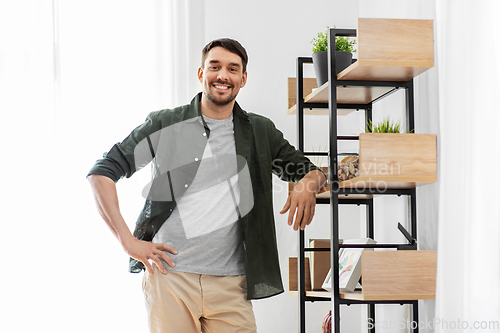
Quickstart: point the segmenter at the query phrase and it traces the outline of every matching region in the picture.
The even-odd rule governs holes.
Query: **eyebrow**
[[[230,65],[229,66],[241,67],[242,66],[238,63],[234,63],[232,62],[228,64]],[[220,61],[216,60],[210,60],[209,63],[212,64],[220,64]]]

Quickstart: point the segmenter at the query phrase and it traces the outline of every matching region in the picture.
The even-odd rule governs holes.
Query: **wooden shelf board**
[[[374,197],[371,195],[359,194],[352,194],[348,195],[338,195],[339,199],[370,199]],[[317,200],[318,199],[329,199],[330,197],[330,187],[328,186],[321,192],[316,195]],[[296,183],[290,182],[288,184],[288,192],[290,193],[293,189]],[[327,168],[325,173],[329,173],[328,172]]]
[[[331,297],[331,293],[327,291],[306,291],[306,296],[311,297],[317,297],[321,298],[330,299]],[[290,295],[297,296],[298,294],[299,293],[295,290],[289,290],[288,293]]]
[[[338,187],[342,188],[374,189],[384,190],[385,189],[410,189],[430,183],[436,182],[438,180],[436,178],[428,177],[419,177],[417,176],[413,177],[385,176],[360,176],[346,181],[340,182]]]
[[[435,294],[422,295],[424,294],[400,294],[386,295],[388,294],[380,295],[367,295],[362,293],[362,291],[353,291],[355,292],[340,293],[340,298],[348,300],[363,301],[394,301],[405,300],[403,301],[412,300],[431,299],[435,299]],[[316,297],[320,298],[331,299],[331,292],[327,291],[306,291],[306,297]],[[298,291],[289,291],[288,293],[291,295],[298,295]]]
[[[436,299],[434,294],[385,294],[376,295],[378,294],[371,294],[369,295],[365,294],[361,291],[357,291],[349,293],[341,293],[340,296],[342,299],[362,301],[389,301],[408,300],[431,299]]]
[[[329,115],[329,109],[326,108],[322,109],[312,108],[314,109],[304,108],[304,115]],[[345,116],[353,112],[355,110],[351,109],[338,109],[337,111],[337,115],[340,116]],[[287,114],[291,115],[295,115],[296,113],[296,105],[293,105],[292,107],[288,109]]]
[[[359,60],[338,74],[337,79],[341,81],[344,80],[355,80],[378,81],[395,81],[406,82],[433,67],[433,62],[421,62],[415,63],[390,61],[382,62],[374,62]]]
[[[394,89],[393,87],[337,87],[337,99],[339,104],[367,104]],[[304,101],[307,103],[328,103],[328,82],[317,88],[316,79],[312,78],[304,78]],[[288,78],[288,109],[287,114],[294,115],[296,114],[296,78]],[[304,115],[328,115],[330,111],[326,108],[322,109],[314,109],[304,108]],[[337,109],[337,115],[344,116],[349,114],[355,110],[352,109]]]
[[[351,194],[349,195],[339,195],[338,198],[341,199],[370,199],[374,197],[372,195],[356,194]],[[319,199],[329,199],[330,197],[330,191],[328,190],[317,194],[316,198],[317,197]]]
[[[434,51],[433,20],[408,20],[386,19],[359,18],[357,30],[358,40],[358,61],[337,75],[337,80],[397,81],[407,81],[426,71],[434,66]]]
[[[337,87],[337,103],[342,104],[367,104],[395,88],[391,87]],[[305,103],[328,103],[328,92],[329,82],[327,82],[305,97]]]

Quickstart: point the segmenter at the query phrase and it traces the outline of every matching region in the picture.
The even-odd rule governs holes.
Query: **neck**
[[[203,93],[200,104],[200,109],[202,114],[207,117],[213,119],[226,119],[230,117],[234,108],[235,100],[234,100],[226,105],[222,106],[217,105],[208,100],[208,99]]]

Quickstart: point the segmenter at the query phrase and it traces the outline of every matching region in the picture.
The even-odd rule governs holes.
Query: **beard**
[[[224,99],[217,99],[214,93],[208,87],[204,93],[209,101],[218,106],[224,106],[232,102],[236,97],[236,95],[232,93],[226,98]],[[211,81],[209,87],[211,87],[217,83],[228,85],[229,83],[229,88],[232,89],[235,87],[231,83],[219,81]]]

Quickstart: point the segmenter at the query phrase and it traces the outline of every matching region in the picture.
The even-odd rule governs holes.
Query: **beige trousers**
[[[143,279],[143,289],[149,320],[150,332],[156,333],[256,333],[255,319],[251,302],[247,300],[246,283],[246,276],[218,276],[169,271],[165,276],[155,266],[153,275],[149,275],[146,270]]]

